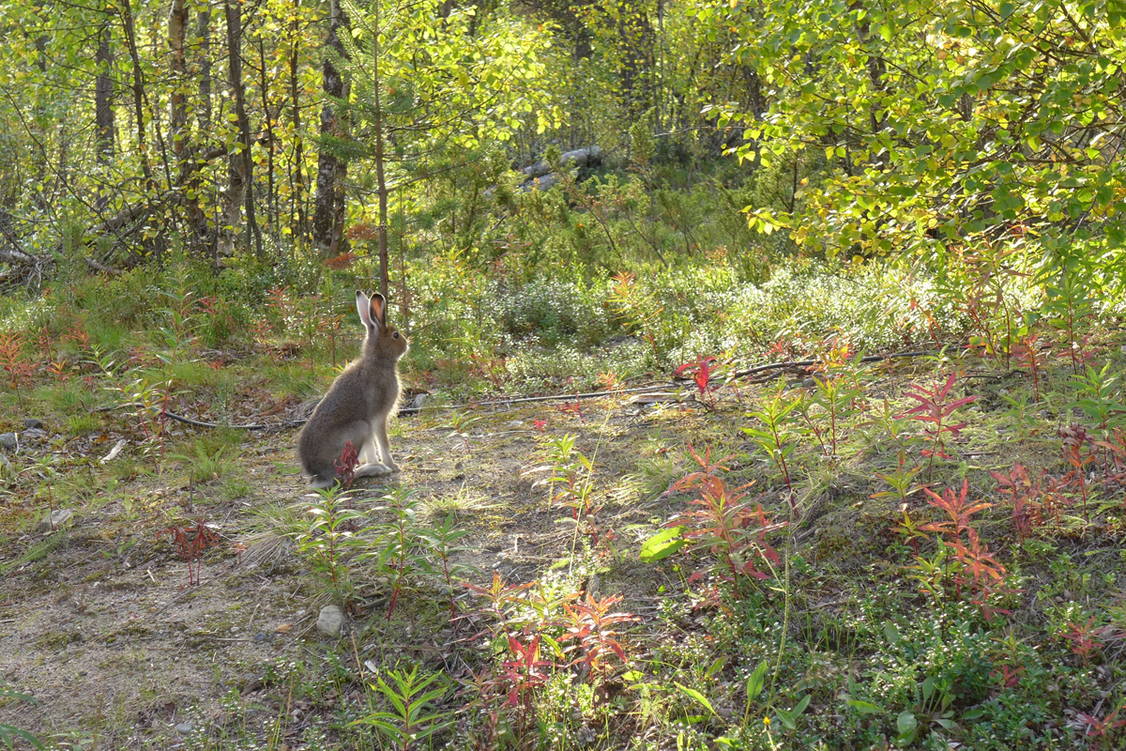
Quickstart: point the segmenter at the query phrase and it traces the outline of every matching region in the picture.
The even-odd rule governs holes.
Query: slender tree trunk
[[[299,237],[307,237],[308,232],[307,205],[307,191],[305,180],[300,93],[298,72],[299,54],[299,27],[297,17],[292,22],[292,40],[289,57],[289,79],[294,146],[290,169],[290,188],[291,198],[290,219],[291,225],[296,222],[294,234]]]
[[[381,101],[381,90],[382,86],[380,60],[381,52],[381,20],[379,0],[375,0],[373,4],[372,76],[374,103],[374,159],[376,174],[378,205],[378,217],[377,240],[380,280],[380,291],[386,299],[389,294],[388,235],[388,190],[385,177],[385,124]]]
[[[228,53],[228,84],[234,99],[234,107],[238,129],[239,148],[230,155],[228,164],[229,179],[220,249],[223,254],[230,255],[234,249],[234,228],[238,225],[240,206],[244,207],[246,214],[247,242],[254,241],[256,254],[262,256],[261,236],[255,220],[252,184],[251,137],[245,102],[245,89],[242,76],[241,42],[242,38],[241,7],[236,0],[224,0]]]
[[[634,121],[643,115],[653,104],[653,60],[654,34],[645,3],[635,0],[623,0],[621,7],[621,16],[618,27],[620,40],[619,49],[621,58],[619,74],[621,80],[623,101],[629,120]]]
[[[169,99],[169,130],[172,152],[176,164],[177,200],[183,210],[188,227],[188,244],[193,252],[203,252],[207,244],[207,227],[205,214],[199,204],[199,167],[193,153],[188,124],[187,93],[190,82],[185,51],[188,19],[188,14],[185,0],[173,0],[170,10],[168,24],[168,38],[173,87]]]
[[[114,150],[115,122],[113,106],[113,84],[110,70],[113,60],[110,42],[110,26],[108,18],[100,27],[98,35],[98,45],[95,56],[95,61],[97,70],[95,82],[95,146],[97,163],[105,172],[112,162]],[[108,199],[100,185],[94,207],[99,210],[105,207]]]
[[[267,70],[267,62],[263,40],[259,38],[258,47],[260,66],[260,88],[261,92],[263,125],[265,130],[265,144],[267,151],[267,200],[266,204],[267,222],[270,232],[276,233],[278,222],[277,197],[275,181],[275,148],[276,144],[273,127],[273,114],[270,107],[269,86],[269,78]]]
[[[206,135],[211,131],[212,109],[211,99],[212,85],[211,33],[210,29],[211,19],[211,10],[209,5],[205,2],[200,9],[197,19],[197,30],[199,53],[198,95],[198,122],[200,133]]]
[[[198,60],[196,117],[198,134],[197,148],[204,148],[212,128],[212,102],[211,13],[210,0],[203,0],[196,19],[196,40]],[[202,254],[210,254],[213,261],[217,261],[217,232],[209,225],[202,198],[204,188],[201,175],[202,163],[198,155],[192,154],[191,171],[184,181],[192,200],[188,205],[188,220],[196,249]]]
[[[149,159],[144,112],[144,84],[142,66],[136,42],[135,27],[130,0],[121,0],[120,14],[126,45],[131,61],[132,95],[138,154],[139,160],[147,189],[155,196],[156,192],[152,169]]]
[[[312,230],[314,243],[323,255],[335,255],[341,252],[345,203],[343,185],[348,164],[331,152],[331,147],[322,147],[318,155],[317,187]],[[323,89],[326,96],[321,112],[320,129],[322,137],[340,139],[344,134],[344,126],[335,100],[344,98],[345,88],[344,80],[333,64],[331,58],[326,56],[323,65]],[[343,56],[345,52],[339,38],[342,29],[347,30],[346,17],[337,0],[329,0],[330,13],[327,45]]]

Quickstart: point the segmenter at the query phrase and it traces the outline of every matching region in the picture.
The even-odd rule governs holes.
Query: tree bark
[[[234,252],[235,230],[239,223],[240,206],[245,208],[246,218],[247,244],[253,239],[256,253],[260,258],[262,254],[261,236],[255,220],[252,184],[253,174],[252,170],[250,128],[245,103],[245,88],[242,75],[241,43],[242,39],[241,7],[236,0],[224,0],[224,5],[228,50],[228,84],[234,99],[234,107],[238,132],[238,148],[232,151],[228,163],[229,180],[220,239],[220,253],[228,256]]]
[[[113,106],[113,83],[110,72],[113,60],[110,42],[110,24],[107,18],[99,28],[98,45],[95,56],[96,73],[95,84],[95,149],[97,162],[104,172],[111,164],[114,152],[115,122]],[[108,199],[100,184],[95,201],[95,209],[99,211],[106,206]]]
[[[335,100],[343,99],[345,92],[345,84],[342,76],[333,64],[331,57],[326,56],[323,65],[323,87],[325,99],[320,118],[320,131],[323,141],[318,157],[317,186],[312,231],[314,243],[320,252],[327,256],[337,255],[342,249],[345,200],[343,185],[348,164],[332,152],[332,147],[328,143],[345,135],[345,128]],[[329,24],[327,45],[342,57],[346,54],[339,38],[342,29],[347,30],[347,20],[338,0],[329,0]]]
[[[188,20],[188,14],[185,0],[172,0],[168,23],[168,40],[170,51],[170,67],[172,75],[172,87],[169,109],[169,136],[177,170],[176,186],[179,204],[183,211],[188,228],[188,246],[193,252],[203,253],[207,245],[207,224],[205,215],[199,204],[200,181],[199,176],[199,166],[195,158],[189,131],[187,101],[187,90],[190,85],[185,51]]]
[[[275,155],[276,141],[273,127],[274,115],[271,111],[270,100],[269,76],[267,69],[267,60],[263,40],[258,38],[258,48],[260,67],[260,89],[262,109],[262,121],[265,132],[264,144],[266,148],[267,188],[266,212],[267,216],[266,221],[269,232],[276,233],[278,221],[277,194],[275,180]]]
[[[309,232],[306,208],[307,192],[305,181],[299,75],[299,27],[297,17],[292,22],[292,39],[289,55],[289,79],[291,116],[293,129],[293,156],[290,166],[290,192],[291,196],[290,217],[291,225],[295,223],[294,236],[305,238]]]
[[[379,0],[375,0],[373,18],[372,62],[373,66],[374,118],[374,158],[376,174],[378,206],[377,246],[378,250],[380,281],[380,290],[385,299],[389,296],[388,234],[388,189],[385,177],[385,122],[381,102],[381,90],[382,84],[380,62],[381,48],[380,44],[381,20]]]
[[[135,25],[129,0],[121,0],[120,14],[126,45],[131,61],[132,95],[139,160],[147,189],[155,194],[155,185],[148,152],[146,133],[144,107],[144,84],[142,66],[136,42]]]

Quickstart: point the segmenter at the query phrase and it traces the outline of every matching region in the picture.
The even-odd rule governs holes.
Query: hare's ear
[[[371,316],[371,306],[369,302],[369,298],[361,291],[356,291],[356,306],[359,317],[367,329],[375,328]]]
[[[377,292],[373,294],[370,300],[370,315],[378,324],[382,328],[386,328],[386,301],[383,295]]]

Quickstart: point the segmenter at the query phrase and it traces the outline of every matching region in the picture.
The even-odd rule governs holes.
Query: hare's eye
[[[394,339],[399,339],[400,337],[399,332],[395,331],[392,335]]]

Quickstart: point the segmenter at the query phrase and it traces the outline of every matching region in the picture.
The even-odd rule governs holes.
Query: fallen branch
[[[670,382],[659,382],[644,386],[589,392],[517,397],[428,407],[429,410],[449,410],[554,401],[576,401],[618,395],[644,393],[660,389],[679,386],[692,380],[685,377],[678,377]],[[149,407],[153,412],[182,423],[198,427],[239,429],[252,431],[282,429],[300,426],[307,422],[307,417],[289,420],[276,424],[225,424],[198,420],[154,407]],[[742,378],[760,373],[775,372],[767,378],[761,380],[768,380],[787,370],[807,368],[821,362],[814,359],[770,363],[735,372],[731,378]],[[861,357],[859,362],[875,362],[894,359],[935,355],[933,351],[913,351]],[[398,411],[398,415],[413,415],[422,411],[422,407],[403,407]],[[138,403],[127,403],[101,409],[105,410],[146,406]],[[758,379],[753,382],[762,382]]]
[[[816,365],[821,361],[814,359],[778,362],[766,364],[735,372],[731,377],[736,378],[741,378],[773,370],[785,370],[804,369]],[[892,359],[928,356],[936,354],[932,351],[910,351],[908,352],[901,352],[884,355],[871,355],[860,358],[859,362],[877,362]],[[677,380],[684,381],[691,380],[690,378],[684,377]]]

